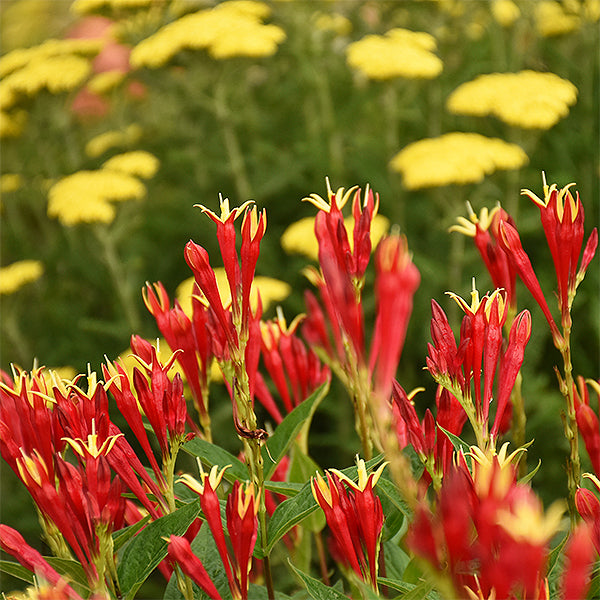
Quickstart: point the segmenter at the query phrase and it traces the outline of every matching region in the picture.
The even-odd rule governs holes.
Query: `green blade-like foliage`
[[[288,561],[293,571],[301,582],[303,583],[310,597],[316,600],[346,600],[349,598],[339,591],[332,587],[325,585],[322,581],[318,580],[295,567],[290,561]]]
[[[194,520],[200,513],[200,506],[199,501],[194,501],[175,511],[149,524],[133,538],[125,548],[118,567],[118,575],[121,591],[125,599],[133,599],[138,589],[157,566],[167,555],[168,545],[165,539],[172,535],[183,535]]]
[[[329,387],[329,383],[324,383],[310,396],[290,412],[277,427],[274,432],[268,439],[265,446],[262,449],[262,456],[264,463],[264,473],[265,479],[269,479],[275,471],[279,463],[302,428],[309,424],[317,407],[327,393]]]
[[[245,480],[249,479],[249,474],[247,466],[235,456],[224,449],[216,445],[199,438],[194,438],[182,446],[182,449],[191,455],[200,458],[203,463],[207,464],[211,467],[217,464],[221,469],[227,465],[232,465],[225,471],[224,478],[232,483],[236,480]]]

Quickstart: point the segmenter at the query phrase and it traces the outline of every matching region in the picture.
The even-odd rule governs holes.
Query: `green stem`
[[[214,99],[215,113],[216,117],[223,132],[225,147],[234,181],[238,197],[243,200],[251,198],[251,188],[248,177],[245,163],[238,136],[233,123],[231,112],[227,106],[225,78],[221,78],[216,82]]]
[[[564,370],[564,380],[559,376],[560,390],[567,403],[567,412],[563,420],[565,435],[569,443],[570,451],[567,467],[568,485],[568,503],[572,528],[576,525],[578,519],[575,498],[577,490],[580,484],[581,474],[581,465],[579,451],[579,444],[575,402],[573,389],[574,383],[572,373],[572,367],[570,343],[570,337],[571,331],[570,326],[564,326],[563,331],[563,337],[564,343],[560,349],[563,360]]]
[[[93,228],[93,232],[101,247],[103,261],[107,268],[126,320],[131,332],[140,330],[140,317],[129,278],[119,257],[113,237],[109,228],[98,225]]]

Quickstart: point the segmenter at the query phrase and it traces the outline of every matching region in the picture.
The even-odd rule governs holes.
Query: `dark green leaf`
[[[310,596],[315,600],[347,600],[348,597],[335,589],[326,585],[322,582],[303,572],[298,569],[289,561],[288,561],[293,571],[301,582],[304,584]]]
[[[325,396],[329,387],[329,383],[323,383],[311,396],[305,400],[290,412],[277,427],[274,432],[268,439],[265,446],[262,449],[262,455],[264,463],[264,476],[267,480],[271,477],[280,461],[304,425],[310,421],[318,405]]]
[[[536,467],[522,478],[518,480],[519,485],[520,484],[526,484],[533,479],[533,478],[538,471],[540,467],[542,462],[540,458]]]
[[[139,531],[150,519],[150,515],[146,515],[146,516],[136,523],[113,533],[113,548],[115,553],[119,551],[121,547]]]
[[[4,560],[0,560],[0,571],[27,582],[27,583],[32,584],[34,579],[33,573],[18,563],[11,561]]]
[[[200,506],[199,501],[194,501],[172,513],[160,518],[149,524],[134,537],[125,549],[118,567],[118,577],[121,590],[125,599],[132,599],[140,587],[150,574],[167,555],[167,541],[163,538],[172,535],[183,535],[193,521],[200,514]]]
[[[45,556],[44,558],[50,565],[53,568],[71,582],[85,589],[89,589],[88,580],[82,566],[78,561],[61,558]]]
[[[459,437],[453,434],[442,427],[438,424],[438,428],[449,438],[453,445],[456,450],[462,450],[466,455],[470,450],[470,446],[464,441]]]
[[[243,481],[249,479],[249,473],[246,465],[233,455],[222,448],[216,445],[199,438],[194,438],[182,446],[182,449],[192,455],[198,457],[206,464],[210,466],[217,465],[222,468],[228,465],[232,465],[225,472],[224,478],[231,482],[238,479]]]
[[[284,482],[274,481],[265,482],[265,488],[270,491],[283,495],[290,497],[296,496],[300,492],[303,487],[303,483]]]

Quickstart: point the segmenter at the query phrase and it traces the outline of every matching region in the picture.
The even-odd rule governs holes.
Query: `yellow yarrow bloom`
[[[0,58],[0,77],[4,78],[9,74],[19,69],[26,67],[29,63],[34,62],[52,57],[78,55],[91,55],[95,54],[102,48],[103,42],[100,40],[78,39],[50,39],[41,44],[28,48],[18,48],[6,54]]]
[[[528,158],[522,148],[497,138],[490,138],[474,133],[453,132],[434,138],[427,138],[408,145],[391,160],[390,165],[393,170],[402,173],[404,186],[409,189],[415,189],[456,184],[461,185],[480,182],[486,176],[498,170],[517,169],[528,163]]]
[[[9,193],[19,190],[22,185],[22,177],[18,174],[7,173],[0,176],[0,194]]]
[[[111,130],[98,135],[88,141],[85,147],[85,152],[90,158],[95,158],[101,155],[110,149],[116,147],[121,147],[135,143],[140,139],[142,132],[141,127],[136,124],[132,124],[122,131],[116,130]]]
[[[109,159],[103,164],[103,168],[106,169],[139,177],[145,179],[153,177],[156,173],[160,164],[159,160],[153,155],[146,151],[139,150],[116,155]]]
[[[68,226],[84,222],[88,223],[95,222],[109,223],[115,218],[115,210],[109,201],[121,201],[133,199],[141,199],[145,194],[145,186],[133,176],[106,169],[101,169],[96,171],[81,171],[62,179],[51,187],[49,191],[48,216],[58,218],[61,223]]]
[[[237,56],[267,56],[275,53],[279,44],[285,39],[285,32],[277,26],[263,24],[260,20],[269,14],[268,6],[259,2],[230,1],[222,3],[213,8],[186,15],[162,28],[156,33],[142,41],[133,49],[130,60],[131,64],[134,68],[144,67],[155,68],[162,66],[179,52],[185,49],[199,50],[206,49],[213,58],[221,59]]]
[[[285,252],[289,254],[297,253],[305,256],[314,261],[318,261],[318,243],[314,231],[315,217],[307,217],[297,221],[286,228],[281,238],[281,245]],[[373,219],[371,225],[371,239],[372,247],[375,248],[379,242],[388,231],[390,226],[389,219],[378,213]],[[351,216],[344,220],[347,231],[352,231],[354,227],[354,218]],[[350,234],[349,240],[351,250],[353,246],[353,239]]]
[[[100,73],[94,76],[87,84],[88,89],[93,92],[100,95],[105,94],[118,86],[125,78],[126,74],[119,70],[113,70]]]
[[[36,260],[22,260],[13,263],[5,267],[0,268],[0,295],[5,295],[12,294],[27,284],[37,280],[43,275],[43,267],[41,262]]]
[[[0,113],[0,138],[13,137],[18,137],[21,133],[25,125],[27,118],[27,113],[22,110],[18,110],[11,113],[2,110]]]
[[[451,113],[478,116],[493,115],[512,126],[535,129],[548,129],[568,114],[570,106],[577,101],[577,88],[569,81],[554,74],[526,70],[516,73],[496,73],[481,75],[469,82],[463,83],[453,91],[447,100],[447,108]]]
[[[166,0],[74,0],[74,1],[70,8],[75,13],[79,15],[83,15],[100,11],[104,9],[130,9],[150,7],[161,2],[164,4]]]
[[[494,0],[491,7],[493,17],[501,26],[507,28],[512,26],[517,21],[521,14],[519,7],[511,0]]]
[[[389,31],[383,35],[368,35],[348,46],[346,51],[348,64],[370,79],[381,80],[399,77],[408,78],[422,78],[429,79],[437,77],[442,70],[443,64],[439,57],[432,53],[436,48],[435,38],[428,33],[411,31],[405,29],[397,28]]]
[[[580,25],[580,19],[578,15],[567,13],[559,2],[552,0],[540,0],[535,5],[535,25],[539,34],[544,37],[549,37],[567,34],[572,32],[578,29]]]
[[[19,95],[33,96],[45,89],[54,94],[70,91],[80,86],[90,73],[90,65],[88,59],[75,55],[58,55],[34,59],[21,68],[14,71],[5,77],[0,84],[1,94],[6,109],[6,96],[12,95],[12,103],[17,102]]]
[[[258,301],[258,294],[259,292],[263,310],[265,310],[273,303],[283,301],[291,292],[291,286],[285,282],[273,278],[262,276],[255,276],[251,290],[250,299],[252,310],[256,310]],[[176,297],[179,303],[186,314],[191,315],[192,309],[191,299],[194,292],[194,277],[190,277],[182,282],[176,289]],[[228,281],[224,268],[215,268],[214,270],[221,299],[224,306],[229,306],[231,303],[231,295]]]
[[[341,36],[345,36],[351,33],[352,29],[352,22],[346,17],[338,13],[325,13],[319,12],[314,17],[314,24],[316,28],[322,31],[330,31]]]

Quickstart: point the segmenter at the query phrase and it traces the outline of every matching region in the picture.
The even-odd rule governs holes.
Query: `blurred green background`
[[[77,371],[98,370],[105,354],[112,359],[126,349],[132,332],[154,339],[158,332],[141,299],[143,282],[162,281],[170,294],[191,274],[183,258],[183,246],[190,238],[206,247],[218,267],[214,225],[193,205],[200,203],[216,211],[220,192],[235,206],[250,198],[268,212],[268,225],[256,273],[289,281],[294,292],[281,304],[288,319],[303,311],[302,291],[310,286],[301,273],[307,259],[282,253],[280,236],[297,219],[315,214],[314,206],[299,201],[310,193],[325,195],[326,175],[334,188],[368,184],[381,195],[380,212],[404,232],[422,277],[397,378],[405,388],[427,387],[418,404],[419,413],[434,401],[435,387],[423,369],[428,343],[431,297],[451,312],[447,289],[468,298],[473,276],[482,295],[492,284],[472,243],[446,231],[470,202],[475,211],[500,203],[515,215],[520,234],[553,311],[555,275],[535,205],[518,194],[523,187],[542,195],[541,173],[561,187],[575,181],[586,210],[586,237],[599,220],[599,2],[417,1],[286,1],[260,3],[260,25],[282,29],[272,53],[262,56],[217,56],[207,48],[194,49],[182,39],[172,57],[153,67],[131,65],[129,51],[165,26],[219,3],[196,1],[115,2],[99,0],[74,3],[39,0],[1,1],[2,47],[0,97],[2,141],[1,266],[24,260],[41,261],[43,275],[13,292],[1,294],[0,366],[8,371],[12,362],[28,370],[34,363]],[[561,359],[551,343],[545,320],[523,287],[518,288],[518,305],[533,311],[534,325],[523,368],[528,438],[535,438],[528,461],[543,464],[533,483],[545,502],[565,494],[565,446],[559,414],[562,406],[552,366]],[[553,73],[577,87],[577,100],[547,129],[517,127],[495,117],[450,114],[445,102],[456,87],[482,74],[529,70]],[[492,171],[479,182],[408,189],[402,176],[390,169],[390,160],[409,143],[455,131],[472,132],[518,144],[529,157],[522,169]],[[144,198],[114,203],[114,221],[66,224],[48,214],[49,194],[58,181],[80,171],[98,170],[113,155],[142,149],[160,162],[155,175],[143,181]],[[346,51],[350,43],[398,28],[430,34],[443,68],[436,77],[371,78],[348,64]],[[102,38],[101,47],[118,47],[103,60],[79,51],[89,67],[78,81],[68,83],[60,70],[30,88],[24,82],[13,99],[9,77],[35,59],[18,51],[72,35]],[[600,281],[597,257],[578,292],[573,311],[573,373],[596,379],[600,376]],[[310,452],[326,466],[348,466],[357,447],[349,402],[335,386],[315,419]],[[38,525],[15,480],[5,467],[2,482],[2,520],[15,525],[33,542]],[[218,391],[213,402],[216,442],[228,445],[233,441],[228,402],[219,404]],[[85,188],[76,203],[85,214],[86,192]],[[372,315],[375,299],[366,293],[365,305]],[[552,95],[541,88],[524,94]],[[63,87],[54,91],[52,77]]]

